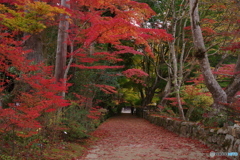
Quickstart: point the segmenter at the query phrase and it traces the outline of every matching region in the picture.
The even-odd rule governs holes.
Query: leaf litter
[[[162,127],[152,124],[145,119],[139,118],[130,114],[121,114],[121,115],[109,119],[105,122],[99,126],[100,127],[91,134],[99,139],[88,149],[88,151],[79,159],[84,160],[199,160],[214,159],[214,160],[229,159],[226,157],[217,157],[211,158],[210,155],[211,150],[207,146],[196,140],[189,138],[181,137],[174,133],[167,130]]]

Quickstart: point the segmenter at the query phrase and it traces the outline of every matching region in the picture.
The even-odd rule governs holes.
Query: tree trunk
[[[232,83],[229,85],[225,91],[228,97],[228,102],[231,102],[234,98],[235,94],[240,90],[240,55],[238,55],[238,58],[237,63],[235,69],[235,75],[234,75]]]
[[[67,31],[69,28],[69,23],[67,20],[68,16],[64,15],[60,15],[61,20],[59,24],[58,34],[57,41],[57,48],[55,66],[55,72],[54,77],[56,78],[56,82],[58,82],[65,87],[66,87],[66,81],[67,73],[69,69],[66,65],[67,55],[67,41],[68,35]],[[55,122],[58,123],[62,114],[62,109],[57,110],[57,114]],[[69,4],[66,3],[69,2],[69,0],[61,0],[61,6],[70,8]],[[60,93],[63,99],[65,99],[65,91],[61,92],[63,93]],[[70,67],[69,65],[68,67]]]
[[[169,77],[168,80],[163,92],[161,93],[160,97],[161,99],[159,103],[157,104],[163,106],[163,108],[166,104],[167,100],[164,99],[167,98],[171,92],[171,80]]]
[[[25,49],[31,49],[32,51],[33,52],[28,53],[26,57],[27,59],[32,60],[33,60],[33,62],[37,64],[43,61],[43,46],[40,33],[36,33],[36,34],[31,35],[31,37],[25,41],[25,45],[24,43]]]
[[[55,62],[55,77],[57,82],[59,82],[62,80],[64,80],[64,76],[66,67],[67,51],[67,41],[68,35],[67,31],[69,27],[69,22],[65,19],[67,19],[67,16],[66,15],[62,15],[60,16],[61,20],[59,24],[58,34],[57,43],[56,61]],[[61,6],[66,7],[71,7],[66,3],[70,0],[61,0]]]
[[[176,97],[177,101],[177,105],[179,113],[179,115],[181,118],[181,119],[185,120],[185,116],[183,111],[182,102],[181,104],[180,89],[181,84],[180,82],[182,78],[182,75],[178,75],[178,65],[175,45],[176,41],[176,32],[177,22],[178,22],[174,8],[172,8],[173,10],[173,18],[174,20],[172,26],[172,34],[174,38],[174,40],[173,41],[169,43],[170,48],[170,52],[173,66],[173,82],[172,82],[174,86],[174,90]],[[172,7],[176,6],[175,5],[174,1]]]
[[[191,116],[193,111],[194,111],[195,107],[196,106],[190,105],[189,104],[189,109],[187,111],[186,115],[186,119],[188,122]]]
[[[146,95],[143,100],[142,106],[146,106],[151,103],[154,96],[155,92],[157,88],[157,84],[159,83],[160,78],[159,77],[155,77],[155,80],[152,86],[146,89]]]
[[[211,70],[207,54],[206,55],[206,50],[200,25],[199,24],[198,4],[198,0],[191,0],[190,3],[190,10],[191,26],[193,38],[194,46],[196,50],[195,55],[200,65],[201,71],[203,75],[205,82],[206,85],[212,95],[214,100],[213,109],[215,109],[214,114],[217,114],[221,111],[219,110],[224,108],[224,106],[220,103],[226,103],[227,101],[227,95],[216,80]]]
[[[3,108],[2,98],[0,96],[0,110],[4,109]]]
[[[173,70],[173,79],[174,91],[176,95],[177,103],[177,105],[180,117],[184,120],[185,120],[185,116],[183,111],[182,102],[181,104],[180,89],[180,85],[178,79],[182,77],[178,77],[178,72],[177,59],[175,49],[175,45],[174,47],[175,41],[173,41],[172,43],[171,41],[170,47],[170,51],[172,56]]]
[[[32,61],[37,64],[43,61],[43,44],[41,38],[41,33],[35,33],[29,36],[31,37],[25,41],[24,45],[25,49],[30,49],[33,51],[29,53],[28,53],[26,58],[30,60],[34,60]],[[24,36],[30,35],[28,33],[24,33]],[[36,2],[39,0],[34,0],[34,2]]]

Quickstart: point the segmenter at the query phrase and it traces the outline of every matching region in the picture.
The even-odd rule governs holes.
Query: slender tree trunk
[[[161,100],[158,104],[158,105],[165,106],[167,101],[167,100],[164,99],[167,98],[171,92],[171,79],[169,78],[163,92],[162,92],[160,96]]]
[[[142,106],[145,106],[152,102],[152,100],[154,96],[155,92],[157,88],[157,82],[158,84],[160,79],[157,75],[155,78],[155,80],[152,86],[146,89],[147,91],[146,90],[146,95],[143,100]]]
[[[240,55],[238,55],[238,58],[237,63],[235,69],[235,74],[233,78],[232,82],[227,88],[225,91],[228,97],[228,102],[231,102],[234,98],[235,94],[240,90]]]
[[[198,0],[190,0],[190,10],[191,26],[195,50],[196,50],[195,55],[200,65],[201,70],[207,87],[212,95],[214,100],[213,109],[215,109],[214,114],[217,114],[221,111],[219,110],[225,107],[220,103],[226,103],[227,101],[227,96],[223,89],[221,87],[216,80],[211,70],[207,54],[206,55],[206,50],[200,25],[199,24],[198,4]]]
[[[174,43],[176,42],[171,42],[170,47],[170,51],[172,56],[173,70],[173,79],[174,91],[176,95],[177,102],[179,114],[182,119],[185,120],[185,118],[182,105],[181,101],[180,92],[180,85],[178,79],[182,77],[178,77],[178,72],[177,59],[175,49]]]
[[[89,54],[90,56],[94,54],[95,50],[95,45],[94,47],[95,43],[93,42],[92,42],[89,47]]]
[[[174,91],[176,95],[177,103],[177,105],[180,117],[184,120],[185,120],[185,116],[183,110],[182,104],[181,102],[180,91],[180,87],[181,85],[179,79],[181,80],[182,77],[179,77],[178,72],[178,65],[176,51],[175,45],[176,39],[176,32],[177,22],[178,22],[174,8],[175,6],[175,2],[174,0],[172,5],[173,13],[173,18],[174,20],[172,26],[172,34],[174,38],[174,40],[169,44],[170,48],[170,52],[173,66],[173,79]],[[180,76],[182,76],[181,74]]]
[[[138,87],[139,92],[140,94],[141,100],[141,104],[143,104],[143,101],[145,97],[144,91],[143,91],[142,87]],[[143,105],[143,107],[144,107],[144,106]]]
[[[194,111],[195,107],[196,106],[190,105],[188,110],[187,111],[186,115],[186,119],[188,122],[191,116],[193,111]]]

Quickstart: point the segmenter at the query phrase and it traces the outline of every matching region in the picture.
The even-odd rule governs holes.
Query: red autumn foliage
[[[79,0],[77,1],[70,1],[71,7],[72,7],[70,11],[72,20],[78,23],[71,23],[71,30],[69,30],[69,39],[67,43],[81,44],[83,48],[75,50],[72,54],[75,58],[79,59],[80,62],[89,63],[97,62],[101,60],[105,60],[114,63],[122,60],[117,57],[117,56],[124,53],[143,54],[143,53],[136,51],[131,47],[126,46],[122,44],[121,40],[130,40],[134,43],[138,45],[143,45],[146,52],[150,55],[152,55],[152,52],[148,43],[149,40],[153,40],[157,41],[162,40],[167,41],[172,39],[172,36],[164,30],[160,29],[146,29],[139,27],[141,23],[155,14],[153,10],[145,4],[127,0],[122,1],[114,0],[109,1],[105,0],[98,1],[94,0]],[[100,52],[94,53],[90,57],[88,49],[92,43],[99,44],[111,44],[112,48],[116,49],[115,51],[107,52]],[[82,69],[96,69],[117,68],[121,68],[118,66],[113,66],[109,67],[105,66],[91,66],[84,64],[73,64],[72,67],[76,67]]]
[[[88,115],[87,116],[88,118],[93,119],[99,119],[101,115],[101,112],[98,111],[98,107],[94,107],[93,109],[92,107]]]
[[[236,74],[238,74],[234,72],[235,66],[235,64],[225,64],[221,66],[218,70],[213,72],[215,74],[219,76],[221,77],[219,78],[231,77],[235,75]]]
[[[201,20],[202,22],[207,23],[213,23],[211,24],[216,23],[216,21],[212,19],[206,18],[205,18]]]
[[[130,41],[135,44],[144,46],[144,51],[150,55],[152,54],[148,41],[155,40],[167,41],[172,39],[171,35],[164,30],[158,29],[144,29],[140,27],[140,24],[155,14],[153,10],[146,4],[133,1],[125,0],[121,1],[117,0],[78,0],[74,1],[70,1],[71,9],[64,9],[69,13],[70,29],[67,31],[69,36],[65,43],[71,46],[75,49],[68,54],[68,58],[74,57],[77,63],[71,65],[71,67],[76,67],[80,69],[118,69],[124,66],[104,65],[99,65],[98,62],[103,61],[107,61],[113,64],[120,61],[119,54],[129,53],[142,55],[143,53],[136,51],[131,47],[123,45],[122,40]],[[33,132],[29,131],[44,127],[40,117],[46,113],[55,111],[69,105],[69,101],[62,99],[61,92],[67,92],[68,84],[65,86],[60,83],[57,83],[53,76],[52,66],[46,67],[46,64],[35,64],[31,61],[26,59],[28,53],[33,51],[23,48],[23,44],[31,35],[22,38],[23,33],[18,30],[10,29],[5,26],[1,25],[0,38],[0,72],[5,74],[14,78],[15,82],[21,84],[22,88],[14,92],[14,98],[13,103],[0,110],[0,122],[1,131],[7,132],[14,128],[21,130],[28,130],[30,136]],[[137,83],[143,83],[142,78],[149,76],[142,71],[135,69],[124,71],[127,77],[132,78]],[[93,43],[97,45],[102,44],[110,44],[115,51],[110,51],[96,52],[91,55],[89,53],[89,46]],[[116,92],[114,87],[106,85],[98,84],[94,87],[98,87],[103,91],[108,94]],[[1,0],[0,3],[6,3],[10,5],[16,2],[20,5],[24,5],[23,1]],[[1,86],[0,91],[4,91],[4,85],[10,81],[1,77],[0,82]],[[59,6],[59,1],[53,0],[43,0],[53,6]],[[88,100],[84,97],[75,93],[75,96],[79,98],[78,102],[81,103]],[[24,13],[24,9],[18,11]],[[5,93],[1,92],[1,98]],[[81,46],[80,50],[75,48]],[[57,25],[54,22],[50,25]],[[92,114],[88,116],[94,118]]]
[[[169,103],[173,106],[177,106],[178,105],[177,98],[175,97],[169,97],[164,99],[167,100],[171,101],[171,103]],[[182,98],[180,98],[182,106],[183,105],[185,104],[185,103]]]
[[[145,72],[139,69],[129,69],[127,70],[122,72],[123,74],[124,75],[128,78],[132,80],[133,82],[138,83],[144,85],[145,81],[142,79],[148,76],[149,75]]]
[[[116,92],[115,87],[107,85],[103,85],[97,84],[95,86],[100,88],[100,91],[101,89],[104,93],[109,94],[117,93],[117,90]]]
[[[20,79],[21,82],[26,84],[32,89],[25,91],[19,92],[16,96],[15,100],[16,104],[9,104],[9,108],[7,108],[0,110],[0,118],[4,123],[0,124],[2,129],[5,131],[12,130],[10,128],[14,126],[21,130],[24,129],[36,129],[42,127],[41,123],[36,119],[46,112],[52,112],[60,108],[68,106],[69,104],[67,100],[61,99],[63,98],[57,94],[67,89],[61,85],[55,83],[55,79],[50,77],[46,78],[47,73],[42,70],[42,72],[35,75],[23,75]],[[8,116],[8,118],[5,117]]]
[[[8,132],[14,128],[18,130],[23,130],[28,129],[29,132],[31,129],[35,129],[43,127],[40,120],[39,122],[37,119],[46,112],[51,112],[55,110],[69,105],[68,101],[63,99],[58,94],[66,90],[67,88],[55,82],[55,80],[52,75],[52,67],[47,67],[42,64],[35,65],[25,58],[29,51],[24,50],[22,46],[21,47],[22,41],[16,41],[15,38],[16,32],[9,33],[5,32],[0,32],[2,39],[0,40],[1,44],[0,56],[1,58],[0,62],[1,62],[0,72],[12,77],[15,79],[15,83],[20,83],[22,88],[14,92],[14,103],[8,104],[8,108],[2,108],[0,111],[0,127],[2,132]],[[0,86],[2,91],[0,96],[4,96],[6,93],[4,90],[4,86]],[[5,77],[1,77],[1,82]],[[13,72],[10,68],[14,69]]]
[[[203,84],[204,83],[204,79],[202,74],[200,74],[200,76],[199,74],[197,78],[190,79],[192,80],[186,81],[186,82],[190,83],[194,83],[195,85],[199,84]]]
[[[229,46],[228,47],[224,47],[223,50],[229,50],[235,52],[240,49],[240,42],[235,42],[233,43]],[[238,30],[238,32],[239,32],[239,31]]]

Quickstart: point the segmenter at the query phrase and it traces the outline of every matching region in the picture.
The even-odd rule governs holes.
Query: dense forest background
[[[148,109],[155,113],[191,121],[198,122],[210,127],[220,127],[226,124],[231,125],[238,122],[239,117],[240,65],[239,44],[240,3],[236,0],[200,1],[194,0],[84,0],[24,0],[0,0],[0,124],[0,158],[45,156],[43,146],[58,141],[71,141],[88,137],[90,132],[94,130],[104,119],[119,113],[123,107],[132,106],[144,109]]]

